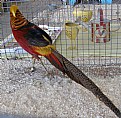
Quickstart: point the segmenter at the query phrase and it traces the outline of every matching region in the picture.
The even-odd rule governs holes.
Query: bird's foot
[[[35,72],[36,68],[34,66],[36,59],[37,61],[41,60],[40,56],[39,58],[38,55],[32,55],[33,63],[33,67],[30,68],[30,72]]]
[[[49,70],[45,72],[44,77],[46,77],[50,79],[51,81],[52,78],[56,78],[54,76],[55,74],[53,70]]]
[[[35,72],[36,68],[35,67],[31,67],[30,70],[31,72]]]
[[[30,74],[36,71],[36,68],[34,67],[27,67],[26,69],[25,67],[25,72]]]
[[[52,72],[48,72],[46,75],[47,77],[51,79],[54,78],[54,73]]]

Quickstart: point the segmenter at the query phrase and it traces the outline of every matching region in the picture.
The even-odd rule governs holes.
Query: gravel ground
[[[0,114],[0,118],[116,118],[115,114],[107,107],[101,102],[90,92],[81,86],[72,81],[65,76],[61,73],[59,72],[53,67],[49,65],[47,67],[50,73],[54,73],[48,76],[46,72],[39,62],[36,63],[36,71],[34,72],[30,72],[30,68],[32,65],[30,59],[25,59],[23,60],[0,60]],[[85,72],[101,89],[113,102],[121,111],[121,75],[121,68],[119,67],[113,70],[100,68],[98,71],[96,66],[95,70],[94,68],[89,70],[88,68],[84,68]],[[8,20],[9,20],[7,16],[10,14],[5,13],[6,16],[2,16],[1,19],[7,18],[5,20],[5,25]],[[116,70],[117,76],[116,74],[112,75]],[[4,33],[3,35],[9,35],[5,33]],[[4,28],[5,31],[8,28]],[[10,31],[6,31],[7,33]],[[109,70],[109,72],[106,71]]]
[[[54,67],[48,66],[48,71],[53,74],[48,76],[46,72],[39,62],[36,63],[36,68],[35,72],[30,72],[31,63],[30,59],[25,59],[23,60],[0,60],[0,115],[1,113],[0,118],[116,118],[115,114],[107,107],[101,102],[90,92],[81,86],[72,81],[65,76],[61,73],[57,71]],[[90,75],[90,77],[101,89],[113,102],[121,111],[121,105],[120,107],[121,101],[121,76],[106,77],[102,76],[98,77],[99,76],[93,74],[89,74],[87,71],[86,74]]]

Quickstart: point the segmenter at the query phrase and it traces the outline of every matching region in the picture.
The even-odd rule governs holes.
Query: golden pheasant
[[[121,118],[121,113],[119,110],[106,95],[105,96],[96,84],[90,79],[79,69],[68,60],[64,57],[57,51],[56,50],[54,45],[52,45],[52,41],[50,36],[44,31],[34,24],[28,21],[21,13],[16,5],[14,5],[10,7],[10,23],[13,34],[20,46],[33,56],[34,58],[39,59],[39,56],[44,56],[47,60],[48,58],[49,62],[57,68],[64,73],[68,75],[68,77],[84,87],[90,91],[101,101],[107,106],[120,118]]]

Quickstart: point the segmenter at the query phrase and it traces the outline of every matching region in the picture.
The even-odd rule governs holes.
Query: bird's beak
[[[15,15],[16,12],[12,11],[13,16],[16,17],[16,13]]]
[[[15,18],[16,16],[16,12],[18,9],[18,8],[16,5],[12,5],[10,8],[10,12],[12,13]]]

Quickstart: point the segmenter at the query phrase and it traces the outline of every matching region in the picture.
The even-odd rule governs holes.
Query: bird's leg
[[[44,65],[41,58],[36,55],[32,55],[32,57],[33,63],[32,61],[33,67],[31,69],[32,72],[36,70],[35,69],[34,65],[36,60],[40,61],[41,65],[43,66],[47,73],[49,73],[47,69]]]
[[[39,62],[40,58],[37,56],[39,55],[32,55],[32,65],[31,72],[34,72],[36,69],[34,65],[35,65],[35,61],[38,60]]]
[[[36,70],[35,69],[34,65],[36,60],[40,61],[41,65],[43,66],[47,73],[47,75],[53,75],[53,74],[49,72],[42,61],[42,57],[38,57],[37,55],[33,55],[32,57],[33,61],[33,67],[31,69],[32,72]]]
[[[37,69],[33,66],[35,65],[36,57],[35,59],[32,55],[32,63],[31,72],[33,72]]]
[[[47,69],[43,63],[41,58],[39,58],[39,60],[42,65],[48,74],[49,74],[48,70]]]
[[[54,79],[54,75],[53,72],[49,72],[42,61],[41,57],[39,60],[43,66],[47,73],[48,78],[51,74],[51,78],[52,76]]]

